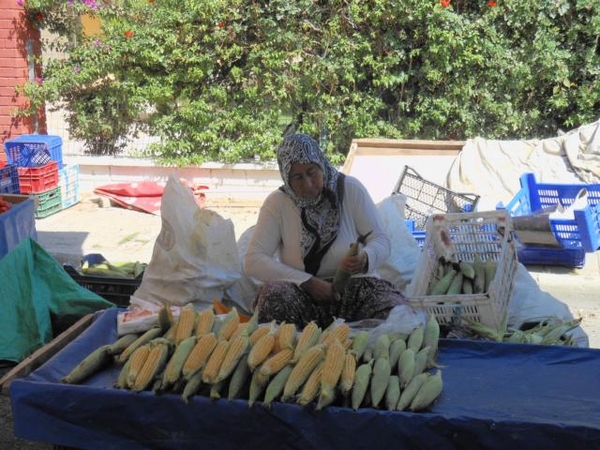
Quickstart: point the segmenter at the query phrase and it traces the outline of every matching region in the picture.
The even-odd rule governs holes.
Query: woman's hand
[[[316,277],[313,277],[308,280],[299,286],[304,290],[317,302],[324,302],[322,303],[330,302],[339,301],[341,295],[335,291],[332,284]]]
[[[353,275],[367,272],[368,266],[368,257],[365,251],[361,250],[357,255],[353,256],[347,256],[342,259],[340,263],[340,267],[345,271]]]

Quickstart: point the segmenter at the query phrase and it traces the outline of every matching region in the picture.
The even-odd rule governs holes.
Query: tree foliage
[[[125,136],[141,130],[160,138],[148,151],[177,165],[210,161],[237,162],[257,157],[271,159],[284,127],[293,121],[298,129],[319,138],[330,157],[341,162],[353,138],[460,139],[482,136],[492,139],[542,138],[597,119],[600,102],[600,3],[596,0],[400,0],[396,1],[374,0],[212,0],[30,0],[25,3],[26,13],[42,26],[64,38],[54,42],[67,58],[43,58],[43,79],[24,87],[34,107],[42,102],[66,102],[71,135],[85,140],[92,153],[116,153]],[[84,13],[100,17],[102,26],[100,36],[86,36],[75,18]]]

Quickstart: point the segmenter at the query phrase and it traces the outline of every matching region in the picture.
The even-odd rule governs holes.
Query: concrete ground
[[[155,240],[161,230],[161,220],[159,216],[125,209],[88,195],[83,197],[81,202],[56,214],[36,221],[39,243],[62,263],[69,262],[78,265],[82,254],[100,253],[110,261],[131,261],[150,262]],[[529,266],[529,271],[542,289],[567,304],[573,315],[582,318],[582,327],[589,337],[590,347],[600,348],[600,304],[598,300],[600,289],[600,252],[588,254],[584,268],[579,269],[551,266]],[[46,450],[54,448],[51,444],[26,441],[15,438],[12,432],[12,418],[8,396],[0,396],[0,449]],[[232,221],[237,239],[249,227],[257,221],[258,207],[235,207],[212,204],[208,199],[206,207],[218,213],[223,217]],[[0,376],[4,373],[0,367]]]

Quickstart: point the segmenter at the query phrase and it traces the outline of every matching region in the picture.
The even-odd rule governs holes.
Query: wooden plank
[[[369,139],[353,139],[342,168],[343,173],[356,177],[365,185],[375,203],[380,202],[391,194],[405,165],[412,167],[426,179],[441,185],[452,163],[462,150],[466,141],[391,139]]]
[[[14,379],[26,377],[28,375],[51,358],[86,329],[88,328],[92,321],[93,314],[87,314],[66,330],[60,334],[50,342],[37,350],[18,364],[0,379],[0,395],[8,395],[10,384]]]
[[[351,142],[356,144],[357,148],[373,148],[404,149],[402,148],[429,150],[437,150],[460,151],[465,144],[465,141],[433,140],[413,140],[391,139],[355,139]]]

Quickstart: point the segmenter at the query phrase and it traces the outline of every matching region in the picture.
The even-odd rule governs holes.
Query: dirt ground
[[[150,262],[155,241],[161,229],[161,217],[114,206],[88,195],[80,203],[47,218],[36,220],[38,243],[62,262],[79,263],[82,254],[101,253],[110,261],[131,261]],[[587,255],[585,266],[581,269],[552,266],[529,266],[528,270],[541,288],[566,304],[574,316],[582,318],[582,328],[588,334],[590,347],[600,349],[600,303],[597,296],[600,291],[600,252]],[[54,448],[50,444],[25,441],[13,437],[12,418],[8,396],[0,395],[0,449],[46,450]],[[256,222],[259,207],[233,207],[209,203],[205,206],[232,221],[237,239],[248,228]],[[0,368],[0,376],[7,370]]]

